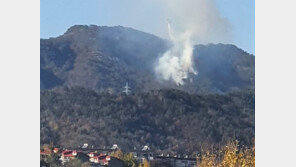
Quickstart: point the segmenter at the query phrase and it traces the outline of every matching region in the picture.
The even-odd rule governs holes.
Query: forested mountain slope
[[[199,150],[201,145],[209,145],[222,144],[231,139],[237,139],[243,144],[249,146],[253,145],[255,124],[254,113],[254,90],[247,89],[236,91],[221,95],[215,94],[204,95],[190,94],[177,90],[156,90],[128,95],[122,94],[110,94],[106,92],[97,93],[92,90],[76,87],[78,88],[62,88],[51,90],[45,90],[41,91],[41,143],[52,143],[68,147],[76,147],[80,146],[84,143],[88,143],[97,147],[109,147],[116,143],[124,150],[131,151],[135,147],[139,149],[144,145],[149,145],[151,149],[157,152],[161,151],[173,153],[192,153]]]

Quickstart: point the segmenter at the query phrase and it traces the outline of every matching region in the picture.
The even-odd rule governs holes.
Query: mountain
[[[130,28],[119,26],[113,27],[76,25],[69,28],[63,35],[54,38],[40,39],[40,82],[41,92],[40,97],[41,144],[52,143],[66,147],[76,147],[84,143],[88,143],[97,147],[110,146],[115,143],[121,146],[123,150],[131,151],[134,147],[140,148],[144,145],[148,145],[156,152],[179,153],[193,153],[206,146],[222,144],[232,139],[238,139],[241,145],[253,146],[254,142],[255,110],[254,83],[255,57],[233,45],[221,44],[195,45],[193,54],[195,67],[199,73],[190,77],[190,79],[184,80],[185,84],[180,86],[170,81],[164,81],[159,79],[154,72],[154,67],[157,60],[170,46],[169,42],[156,36]],[[132,92],[129,96],[121,93],[126,82],[130,85]]]
[[[171,88],[193,93],[225,93],[234,90],[248,87],[253,89],[254,83],[255,57],[249,54],[233,45],[221,44],[195,45],[194,50],[194,63],[199,73],[197,76],[192,76],[192,82],[186,81],[183,86],[179,86],[170,81],[162,81],[158,79],[154,72],[154,65],[158,58],[169,48],[170,44],[165,40],[153,35],[121,26],[112,27],[89,25],[91,26],[77,25],[71,27],[62,35],[58,37],[40,40],[40,77],[41,89],[51,89],[62,86],[73,87],[78,86],[100,91],[109,90],[115,92],[121,92],[123,87],[127,81],[134,92],[145,92],[156,89]]]
[[[250,89],[244,89],[223,94],[190,94],[183,91],[169,89],[135,93],[127,96],[124,94],[112,94],[105,92],[98,93],[89,89],[78,87],[66,88],[68,87],[49,90],[41,90],[40,115],[40,120],[41,144],[47,143],[53,143],[67,148],[71,148],[80,146],[84,143],[88,143],[96,148],[110,147],[116,143],[125,151],[131,151],[136,147],[139,151],[144,145],[148,145],[155,153],[193,154],[202,147],[222,145],[233,139],[239,139],[240,145],[251,146],[254,144],[255,129],[255,114],[254,109],[255,103],[254,90]]]

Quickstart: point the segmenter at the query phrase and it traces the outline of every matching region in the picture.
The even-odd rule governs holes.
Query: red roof
[[[72,154],[72,151],[70,150],[66,150],[62,152],[63,156],[65,154]]]
[[[95,156],[92,158],[97,159],[98,159],[99,162],[102,162],[107,163],[108,162],[107,158],[111,159],[110,158],[110,156],[106,155],[104,155],[100,154],[99,156]]]
[[[62,152],[62,156],[67,157],[73,157],[77,156],[72,154],[74,153],[76,152],[77,155],[77,151],[75,150],[67,150]]]
[[[42,150],[44,151],[40,150],[40,154],[43,155],[50,155],[51,154],[51,150]]]

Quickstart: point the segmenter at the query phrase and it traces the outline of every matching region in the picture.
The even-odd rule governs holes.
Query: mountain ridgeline
[[[169,42],[156,36],[129,28],[119,26],[115,27],[97,26],[93,25],[89,26],[76,25],[68,29],[66,33],[58,37],[47,39],[41,39],[40,67],[41,73],[41,89],[50,89],[61,86],[65,86],[69,87],[78,86],[92,89],[98,91],[103,91],[107,89],[117,92],[121,91],[127,81],[135,92],[141,91],[145,92],[151,90],[167,88],[177,89],[193,93],[225,93],[229,91],[244,88],[254,88],[254,76],[255,60],[254,56],[247,53],[233,45],[219,44],[195,45],[194,50],[194,60],[195,68],[199,72],[198,75],[190,76],[192,82],[186,81],[184,85],[179,86],[171,81],[160,80],[154,71],[155,64],[160,56],[170,47]]]

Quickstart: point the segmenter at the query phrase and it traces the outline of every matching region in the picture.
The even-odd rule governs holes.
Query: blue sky
[[[150,33],[163,37],[166,32],[166,28],[160,28],[160,25],[165,25],[166,18],[161,18],[163,15],[163,11],[154,4],[144,0],[67,0],[40,0],[40,37],[43,38],[55,37],[64,33],[70,26],[77,24],[89,25],[89,24],[113,26],[120,25],[130,27]],[[231,25],[232,31],[232,38],[231,43],[236,45],[249,53],[254,54],[255,52],[255,0],[215,0],[216,6],[223,17],[227,18]]]

